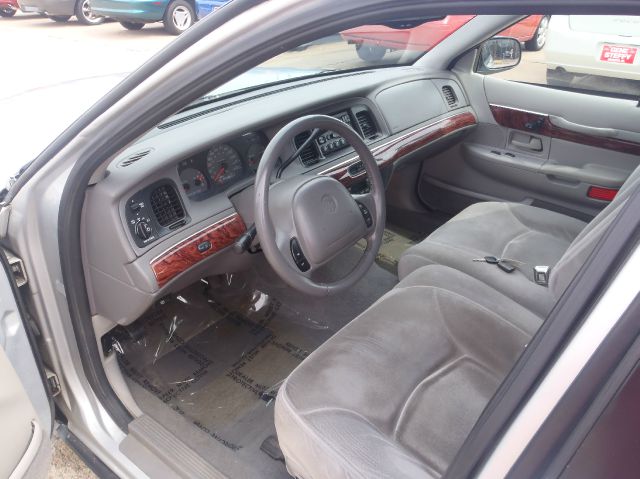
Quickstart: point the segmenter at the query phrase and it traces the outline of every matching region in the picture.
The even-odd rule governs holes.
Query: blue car
[[[197,19],[201,19],[212,12],[223,6],[231,0],[195,0],[196,7],[196,11]]]
[[[163,22],[166,31],[174,35],[178,35],[189,28],[199,18],[229,2],[226,1],[213,1],[199,2],[195,0],[91,0],[91,8],[94,14],[116,20],[125,28],[131,30],[140,30],[146,23]],[[203,11],[202,15],[196,16],[196,9]]]

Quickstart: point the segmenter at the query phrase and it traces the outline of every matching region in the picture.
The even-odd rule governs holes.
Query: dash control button
[[[303,253],[297,238],[292,238],[290,245],[291,251],[292,256],[296,265],[302,272],[306,272],[310,269],[310,265]]]
[[[141,207],[140,203],[136,201],[132,200],[131,200],[129,204],[129,207],[131,211],[135,213],[139,211],[140,211]]]
[[[373,220],[370,212],[367,207],[363,204],[359,202],[357,202],[357,204],[365,221],[367,228],[370,228],[373,224]]]
[[[197,248],[200,253],[204,253],[211,249],[212,245],[210,241],[205,241],[203,242],[198,244],[197,247]]]

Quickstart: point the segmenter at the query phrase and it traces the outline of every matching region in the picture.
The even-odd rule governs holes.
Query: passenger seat
[[[546,316],[557,299],[574,275],[563,275],[564,281],[553,281],[559,268],[572,269],[575,273],[586,259],[606,228],[615,217],[630,195],[640,184],[640,166],[629,177],[614,200],[588,224],[568,216],[531,206],[515,203],[485,202],[472,205],[453,218],[420,243],[407,250],[399,260],[398,271],[401,280],[422,266],[436,264],[452,267],[484,282],[542,317]],[[506,273],[495,265],[473,261],[487,256],[514,260],[517,269],[512,273]],[[550,266],[551,288],[534,283],[533,270],[535,266]]]

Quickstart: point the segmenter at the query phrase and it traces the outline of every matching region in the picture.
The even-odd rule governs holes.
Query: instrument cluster
[[[208,149],[180,162],[178,166],[178,170],[183,190],[192,201],[201,201],[221,192],[240,181],[255,175],[259,164],[268,142],[266,136],[260,132],[250,132],[223,144],[215,144]]]

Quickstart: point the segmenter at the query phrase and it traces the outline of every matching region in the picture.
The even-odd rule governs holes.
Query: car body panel
[[[342,32],[342,36],[346,41],[356,44],[368,44],[393,49],[404,49],[422,51],[428,51],[474,17],[473,15],[450,15],[441,20],[427,23],[410,29],[396,29],[380,25],[363,26]],[[528,41],[532,39],[543,15],[532,15],[497,34],[497,35],[512,37],[522,42]]]
[[[548,42],[545,50],[548,69],[559,68],[569,73],[585,75],[594,75],[632,80],[640,80],[640,17],[611,16],[604,20],[581,16],[553,16],[550,22]]]
[[[142,23],[155,22],[162,20],[167,7],[170,2],[167,0],[92,0],[92,11],[99,15],[114,19],[119,21],[142,22]]]
[[[370,44],[392,49],[404,49],[422,51],[428,51],[450,35],[474,17],[474,15],[450,15],[441,20],[434,21],[409,29],[396,29],[381,25],[368,25],[347,30],[341,33],[342,38],[350,43],[359,44]]]
[[[59,16],[74,15],[75,0],[19,0],[21,10],[28,13],[46,14],[52,16]]]
[[[230,0],[196,0],[196,14],[198,19],[202,19],[202,18],[225,5]]]
[[[543,17],[543,15],[531,15],[499,33],[498,36],[505,36],[515,38],[521,42],[525,42],[531,40],[535,34],[539,24]]]
[[[6,8],[16,10],[20,9],[19,5],[17,0],[0,0],[0,8]]]

